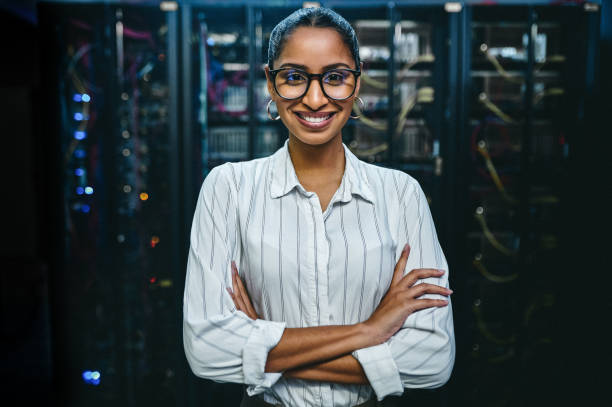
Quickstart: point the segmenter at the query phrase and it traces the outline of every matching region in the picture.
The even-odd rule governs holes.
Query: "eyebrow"
[[[306,71],[308,70],[308,67],[304,65],[293,63],[285,63],[278,67],[280,68],[291,67],[299,69]],[[350,66],[344,63],[335,63],[333,64],[327,65],[323,67],[323,71],[327,70],[341,67],[345,67],[349,69],[353,69]]]

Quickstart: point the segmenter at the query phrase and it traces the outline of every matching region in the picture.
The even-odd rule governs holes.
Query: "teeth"
[[[323,117],[316,117],[301,115],[299,116],[301,117],[305,120],[312,123],[319,123],[324,121],[330,118],[331,117],[331,113],[330,115]]]

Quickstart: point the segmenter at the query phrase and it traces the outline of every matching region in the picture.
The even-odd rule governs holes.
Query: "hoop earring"
[[[360,110],[365,110],[365,104],[363,100],[359,97],[356,97],[356,99],[361,105],[361,106]],[[350,118],[354,119],[358,119],[362,116],[360,115],[354,116],[352,115],[351,114]]]
[[[280,115],[277,115],[277,117],[273,117],[270,111],[270,107],[273,101],[274,100],[270,99],[267,105],[267,114],[270,119],[275,121],[280,119]]]

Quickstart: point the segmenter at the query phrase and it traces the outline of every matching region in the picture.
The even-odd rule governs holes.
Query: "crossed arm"
[[[426,283],[415,285],[417,280],[429,277],[440,277],[444,271],[432,269],[416,269],[403,276],[410,249],[407,244],[395,267],[393,278],[387,293],[371,317],[363,323],[343,326],[326,326],[303,328],[286,328],[279,342],[268,354],[265,371],[270,372],[284,371],[286,377],[351,384],[365,384],[369,383],[361,364],[351,354],[354,350],[365,348],[383,343],[399,330],[408,316],[416,311],[427,308],[446,306],[449,301],[434,299],[417,299],[424,294],[437,294],[448,296],[452,291],[443,287]],[[237,309],[245,313],[252,319],[260,319],[253,307],[247,291],[232,261],[232,289],[227,289]]]

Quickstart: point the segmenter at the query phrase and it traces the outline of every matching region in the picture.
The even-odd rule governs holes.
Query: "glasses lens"
[[[336,99],[344,99],[350,97],[354,90],[356,83],[355,75],[351,71],[341,70],[334,70],[326,72],[323,76],[322,81],[325,93],[330,97]]]
[[[282,70],[275,76],[275,83],[276,89],[280,96],[290,99],[302,97],[307,87],[308,80],[307,76],[301,71],[290,69]]]

